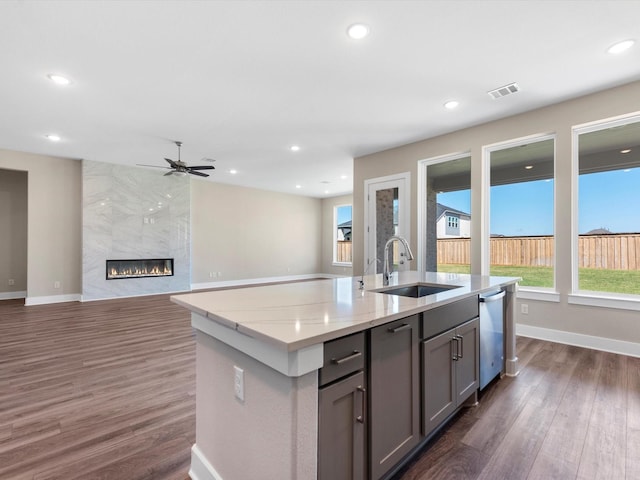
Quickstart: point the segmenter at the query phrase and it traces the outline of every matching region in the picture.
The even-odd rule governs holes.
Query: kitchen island
[[[360,288],[360,277],[329,279],[178,295],[170,298],[192,312],[192,324],[196,332],[196,443],[192,449],[191,477],[195,480],[235,480],[261,478],[315,480],[318,476],[318,394],[320,385],[318,371],[326,365],[325,346],[341,338],[367,334],[382,325],[389,325],[407,318],[423,318],[429,311],[465,300],[472,302],[480,294],[501,289],[506,291],[505,312],[505,357],[504,372],[508,375],[518,374],[513,319],[513,300],[518,278],[441,273],[402,272],[393,276],[389,286],[382,286],[382,275],[364,276],[364,288]],[[444,285],[456,288],[418,298],[380,293],[383,289],[417,283]]]

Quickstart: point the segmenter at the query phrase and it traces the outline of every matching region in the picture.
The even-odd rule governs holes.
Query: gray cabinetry
[[[318,449],[318,480],[364,480],[366,476],[366,443],[367,433],[365,360],[365,334],[363,332],[326,343],[324,347],[324,365],[319,374]]]
[[[415,315],[374,328],[370,332],[369,394],[370,410],[370,477],[375,480],[380,478],[417,445],[420,440],[420,401],[419,316]]]
[[[479,340],[479,322],[476,318],[423,342],[422,370],[423,380],[423,434],[426,436],[445,420],[473,394],[477,391],[479,370],[478,358]]]

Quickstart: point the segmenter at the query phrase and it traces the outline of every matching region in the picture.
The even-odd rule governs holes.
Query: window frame
[[[558,243],[557,234],[558,230],[557,199],[557,171],[558,167],[557,154],[557,134],[553,132],[538,133],[483,146],[481,159],[482,167],[482,197],[480,213],[481,217],[481,275],[490,275],[491,260],[490,251],[491,234],[490,229],[491,166],[491,153],[497,151],[511,148],[523,145],[551,140],[553,141],[553,261],[553,287],[518,286],[518,291],[529,292],[540,298],[548,298],[553,302],[558,295],[558,274],[557,253]]]
[[[348,203],[344,204],[338,204],[333,206],[333,215],[332,242],[332,266],[353,267],[353,249],[352,252],[352,262],[337,262],[337,244],[338,240],[337,236],[338,228],[338,209],[344,207],[351,207],[352,235],[353,233],[353,204]],[[352,241],[352,250],[353,248],[353,239]]]
[[[432,157],[417,161],[417,167],[418,172],[417,179],[417,194],[418,198],[417,211],[417,228],[418,232],[417,243],[417,270],[421,273],[426,272],[426,267],[427,249],[429,246],[426,241],[427,231],[426,196],[427,188],[427,174],[429,166],[450,161],[471,157],[471,149]],[[469,213],[471,219],[473,219],[473,190],[472,186],[473,172],[473,160],[472,158],[470,171],[471,207]],[[473,240],[472,236],[473,228],[470,228],[471,256],[471,263],[470,268],[473,273]]]
[[[579,290],[579,211],[578,207],[579,199],[580,154],[579,149],[579,143],[580,135],[617,127],[633,123],[640,123],[640,111],[608,118],[573,126],[571,130],[571,147],[572,151],[571,172],[571,291],[568,296],[568,303],[589,306],[599,306],[640,311],[640,295],[610,292],[583,290]]]

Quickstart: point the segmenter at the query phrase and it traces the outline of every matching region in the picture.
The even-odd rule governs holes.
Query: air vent
[[[503,86],[497,88],[488,92],[487,92],[493,99],[497,99],[520,91],[520,87],[515,82],[510,84]]]

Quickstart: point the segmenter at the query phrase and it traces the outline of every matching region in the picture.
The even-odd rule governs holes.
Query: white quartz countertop
[[[171,297],[172,301],[200,315],[249,337],[272,344],[288,351],[294,351],[389,322],[473,295],[516,284],[519,278],[411,271],[394,274],[388,287],[382,286],[382,274],[364,276],[365,290],[358,289],[360,277],[349,277],[230,289],[175,295]],[[460,287],[440,293],[419,298],[413,298],[380,293],[373,290],[422,283],[453,285]]]

